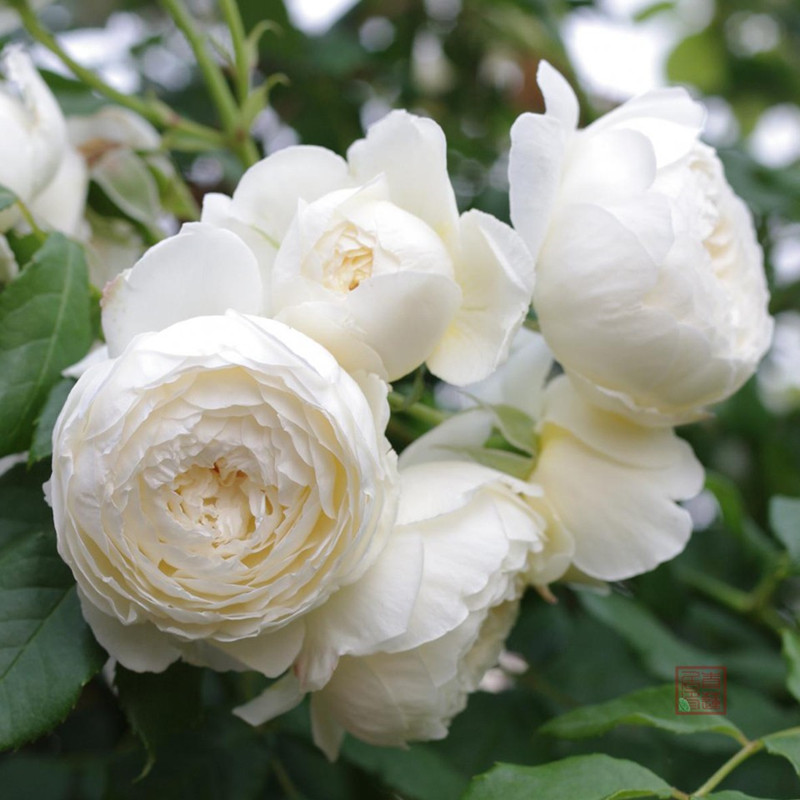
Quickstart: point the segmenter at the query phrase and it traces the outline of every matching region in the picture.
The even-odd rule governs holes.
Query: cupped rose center
[[[229,467],[223,459],[219,459],[210,467],[195,465],[177,476],[170,487],[170,496],[167,502],[168,511],[181,526],[205,534],[212,548],[224,550],[226,545],[236,540],[244,540],[253,534],[258,524],[258,518],[270,513],[270,503],[263,488],[254,483],[248,474],[241,470]]]
[[[374,237],[359,228],[350,221],[324,235],[316,247],[323,259],[323,282],[326,287],[341,293],[346,293],[355,289],[365,280],[372,276],[374,261],[374,250],[376,243]]]

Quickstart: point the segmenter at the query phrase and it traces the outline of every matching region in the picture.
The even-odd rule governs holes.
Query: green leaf
[[[535,457],[538,450],[538,441],[535,432],[535,423],[529,415],[522,411],[509,405],[497,404],[497,405],[484,406],[494,414],[496,424],[500,432],[509,444],[525,453]]]
[[[69,800],[74,778],[69,765],[63,761],[24,753],[0,762],[0,784],[3,788],[3,800],[29,800],[33,798],[46,798],[46,800]]]
[[[79,360],[87,351],[91,342],[88,277],[82,248],[59,234],[52,234],[21,274],[0,296],[0,456],[26,450],[30,444],[33,426],[53,385],[60,380],[62,370]]]
[[[707,800],[769,800],[771,799],[758,797],[759,798],[736,791],[725,791],[708,795],[707,796]]]
[[[788,667],[788,673],[786,681],[786,685],[788,689],[795,698],[800,702],[800,635],[795,631],[788,629],[783,629],[781,633],[783,646],[782,651],[783,655]]]
[[[112,774],[110,786],[114,800],[187,800],[263,800],[269,797],[282,797],[286,795],[267,793],[265,786],[270,768],[270,751],[265,737],[257,730],[235,717],[226,709],[212,709],[206,714],[202,726],[173,735],[160,747],[162,755],[146,777],[136,781],[137,763],[129,761],[120,766],[125,767],[123,774]]]
[[[163,673],[136,673],[117,665],[115,677],[115,684],[119,692],[119,701],[133,729],[141,739],[147,752],[147,759],[142,775],[146,775],[154,765],[159,746],[171,736],[196,727],[202,718],[201,688],[202,674],[200,669],[181,663],[176,663]]]
[[[47,732],[65,717],[77,700],[82,688],[104,663],[107,656],[97,644],[82,617],[72,575],[57,553],[54,533],[39,521],[47,511],[41,493],[42,470],[29,474],[20,466],[0,478],[0,506],[3,510],[0,526],[0,750],[16,747]],[[35,509],[20,505],[25,498]]]
[[[800,777],[800,729],[796,728],[785,732],[780,732],[764,737],[763,741],[767,752],[784,757],[790,762]]]
[[[0,549],[12,542],[14,538],[21,534],[33,533],[40,530],[49,530],[52,526],[52,512],[44,500],[42,485],[49,476],[49,466],[40,465],[29,471],[21,464],[0,475]]]
[[[343,749],[342,757],[369,773],[377,776],[387,785],[409,800],[457,800],[467,787],[467,779],[437,753],[424,745],[414,745],[407,750],[390,749],[374,747],[354,739],[348,739]]]
[[[70,378],[65,378],[53,386],[50,391],[40,414],[35,424],[33,439],[29,453],[29,464],[49,457],[52,453],[52,432],[59,414],[70,392],[76,381]]]
[[[131,150],[121,148],[107,151],[95,165],[91,173],[92,180],[99,185],[108,198],[127,217],[150,228],[157,228],[160,208],[158,185],[143,159]]]
[[[678,707],[680,711],[685,712],[689,712],[691,709],[691,705],[685,697],[680,697],[678,703]]]
[[[776,496],[770,499],[769,510],[769,519],[771,528],[780,541],[784,544],[794,563],[800,564],[800,499],[780,496]]]
[[[724,524],[731,532],[737,536],[744,546],[766,564],[771,564],[775,556],[780,552],[773,539],[757,526],[755,522],[747,516],[739,487],[727,477],[719,473],[707,471],[706,478],[706,488],[714,494],[719,504]]]
[[[651,5],[644,7],[633,15],[633,20],[636,22],[642,22],[650,19],[662,13],[669,11],[673,11],[675,7],[675,2],[665,1],[667,2],[657,2]]]
[[[7,209],[17,202],[17,198],[14,192],[4,186],[0,185],[0,211]]]
[[[729,736],[742,743],[746,739],[737,727],[721,715],[707,714],[682,715],[675,712],[675,685],[671,684],[665,686],[643,689],[601,704],[584,706],[555,718],[543,726],[540,731],[557,737],[573,739],[597,736],[619,725],[649,726],[679,734],[711,732]]]
[[[596,618],[620,634],[639,655],[653,676],[666,680],[674,679],[675,667],[711,664],[717,663],[717,657],[676,638],[648,609],[633,600],[614,593],[603,598],[583,591],[579,596],[584,607]]]
[[[653,773],[636,763],[599,754],[578,756],[535,767],[499,764],[488,772],[474,779],[463,800],[605,800],[656,796],[660,798],[671,798],[671,790],[667,783]]]
[[[508,474],[519,479],[528,479],[534,467],[533,459],[504,450],[500,449],[477,446],[448,446],[441,449],[463,454],[468,456],[476,462],[480,464]]]
[[[690,36],[678,44],[669,56],[667,62],[667,75],[672,82],[693,84],[704,93],[710,94],[724,92],[726,87],[728,58],[720,32],[713,28],[708,28],[698,33]]]

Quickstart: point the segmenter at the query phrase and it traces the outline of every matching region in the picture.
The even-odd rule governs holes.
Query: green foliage
[[[59,234],[52,234],[19,276],[0,296],[0,456],[27,449],[31,441],[34,422],[40,414],[51,389],[60,379],[61,370],[78,361],[87,351],[91,342],[88,275],[82,248]]]
[[[764,745],[767,752],[784,757],[790,762],[800,777],[800,728],[777,733],[764,738]]]
[[[148,774],[155,762],[158,749],[172,736],[197,727],[202,717],[201,670],[177,662],[163,673],[135,673],[118,665],[115,672],[115,684],[119,693],[119,700],[132,728],[140,738],[147,752],[147,760],[142,775]]]
[[[621,800],[625,798],[650,797],[668,798],[672,796],[671,788],[659,777],[643,767],[633,762],[601,755],[591,755],[571,758],[538,767],[525,767],[501,764],[474,780],[464,800],[553,800]]]
[[[387,785],[392,787],[409,800],[443,800],[460,797],[467,785],[467,779],[434,750],[424,745],[416,745],[407,750],[400,751],[373,747],[352,739],[347,742],[342,757],[370,774],[377,776]]]
[[[737,791],[723,791],[725,792],[714,793],[706,796],[711,800],[769,800],[766,798],[757,798],[753,796],[744,794]]]
[[[678,639],[658,621],[654,615],[634,600],[614,594],[604,597],[583,593],[580,600],[588,612],[621,635],[640,656],[652,674],[660,678],[669,680],[674,678],[676,666],[687,665],[713,664],[715,660],[713,655]]]
[[[722,734],[740,741],[744,739],[743,733],[723,716],[712,714],[675,714],[675,684],[665,686],[640,690],[599,705],[587,705],[553,719],[541,728],[541,732],[559,737],[572,739],[597,736],[619,725],[648,726],[679,734],[711,732]]]
[[[56,421],[70,391],[75,384],[74,380],[70,378],[64,378],[53,386],[50,391],[35,424],[33,438],[30,446],[29,459],[31,463],[47,458],[52,454],[52,434]]]
[[[783,650],[783,654],[788,666],[788,674],[786,684],[788,689],[795,698],[800,702],[800,636],[796,631],[785,629],[782,632]]]
[[[84,685],[101,667],[106,655],[96,644],[81,614],[72,575],[56,552],[54,536],[41,493],[42,471],[27,472],[19,466],[0,477],[0,657],[0,749],[16,747],[47,732],[73,708]]]
[[[800,499],[784,497],[773,497],[770,502],[770,526],[785,547],[795,564],[800,565]]]
[[[555,587],[559,605],[549,606],[531,592],[508,647],[526,659],[526,671],[503,676],[510,688],[498,694],[476,693],[445,740],[395,751],[348,740],[338,763],[329,764],[310,742],[306,707],[261,729],[250,729],[229,711],[253,693],[253,675],[218,674],[177,664],[161,675],[138,675],[118,668],[114,692],[95,674],[103,658],[81,619],[69,572],[57,558],[49,511],[41,500],[52,427],[71,384],[60,371],[82,357],[97,334],[98,294],[90,295],[80,247],[61,237],[14,232],[6,237],[23,272],[0,292],[0,455],[29,450],[30,472],[21,465],[0,478],[0,638],[0,741],[7,747],[41,735],[41,740],[0,758],[2,800],[120,800],[194,798],[341,800],[576,799],[669,796],[674,785],[687,794],[707,781],[731,755],[740,731],[764,745],[705,795],[712,800],[797,799],[800,746],[792,729],[800,725],[800,641],[797,630],[800,529],[800,497],[800,429],[797,412],[777,418],[762,407],[752,383],[706,421],[682,431],[709,470],[707,486],[718,502],[719,514],[676,561],[600,596]],[[465,0],[452,18],[424,0],[361,0],[328,32],[311,37],[294,27],[280,0],[239,0],[257,73],[243,114],[246,129],[266,99],[302,142],[346,151],[374,107],[401,106],[432,115],[445,129],[459,205],[479,207],[507,219],[508,205],[502,177],[509,127],[519,112],[543,108],[533,77],[539,58],[548,58],[577,89],[587,119],[616,99],[584,95],[560,38],[560,25],[574,13],[603,13],[598,3],[531,0]],[[725,97],[746,136],[769,105],[796,101],[800,93],[800,11],[794,3],[714,3],[713,15],[702,31],[680,19],[685,3],[654,2],[637,14],[647,25],[663,21],[687,32],[667,60],[670,77],[706,94]],[[94,182],[91,213],[132,219],[148,241],[161,237],[152,212],[159,204],[182,219],[194,218],[203,191],[230,191],[243,166],[235,156],[189,129],[173,128],[164,144],[181,150],[175,174],[159,156],[121,156],[116,170]],[[777,169],[756,162],[741,135],[721,152],[729,181],[752,208],[771,276],[773,244],[800,218],[800,163]],[[676,665],[726,664],[730,675],[728,716],[680,715],[673,710]],[[105,25],[110,10],[121,8],[157,21],[158,31],[124,55],[140,67],[170,43],[159,4],[148,0],[95,4],[72,2],[61,23],[72,27]],[[513,474],[528,475],[537,444],[529,419],[495,409],[498,440],[472,455]],[[196,69],[184,87],[144,82],[176,111],[200,123],[214,124],[214,110]],[[421,82],[411,53],[422,35],[436,36],[455,78],[444,91],[432,91]],[[770,14],[779,27],[776,46],[752,55],[735,46],[738,29],[753,14]],[[81,82],[45,73],[66,113],[91,113],[107,102]],[[800,283],[789,275],[773,291],[775,312],[800,308]],[[377,17],[389,23],[393,36],[382,50],[363,46],[365,25]],[[213,186],[194,182],[195,154],[218,163],[223,174]],[[500,55],[521,71],[520,81],[492,82],[487,64]],[[428,426],[398,415],[392,435],[405,442]],[[0,189],[0,212],[17,200]],[[203,25],[219,21],[197,6]]]

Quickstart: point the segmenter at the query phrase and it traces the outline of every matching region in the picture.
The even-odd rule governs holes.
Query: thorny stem
[[[219,131],[191,120],[182,116],[162,103],[145,100],[134,95],[122,93],[106,83],[93,71],[84,67],[72,58],[51,34],[40,23],[35,13],[28,4],[27,0],[23,0],[14,6],[30,36],[59,58],[62,62],[75,76],[88,86],[114,102],[133,111],[162,129],[171,129],[188,135],[213,147],[223,147],[226,141]]]
[[[172,18],[179,30],[184,34],[194,54],[206,84],[213,99],[229,144],[239,157],[245,167],[253,166],[259,159],[259,155],[254,143],[247,132],[240,125],[240,114],[237,104],[220,67],[208,51],[204,38],[195,25],[191,15],[180,0],[162,0],[162,4]]]

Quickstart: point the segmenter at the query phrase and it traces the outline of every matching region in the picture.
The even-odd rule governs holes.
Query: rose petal
[[[185,226],[180,233],[151,248],[134,267],[120,275],[106,290],[103,303],[103,328],[111,357],[119,355],[128,343],[139,333],[161,330],[176,322],[204,315],[221,314],[229,309],[256,314],[262,310],[263,287],[256,260],[249,248],[235,234],[200,223]]]

